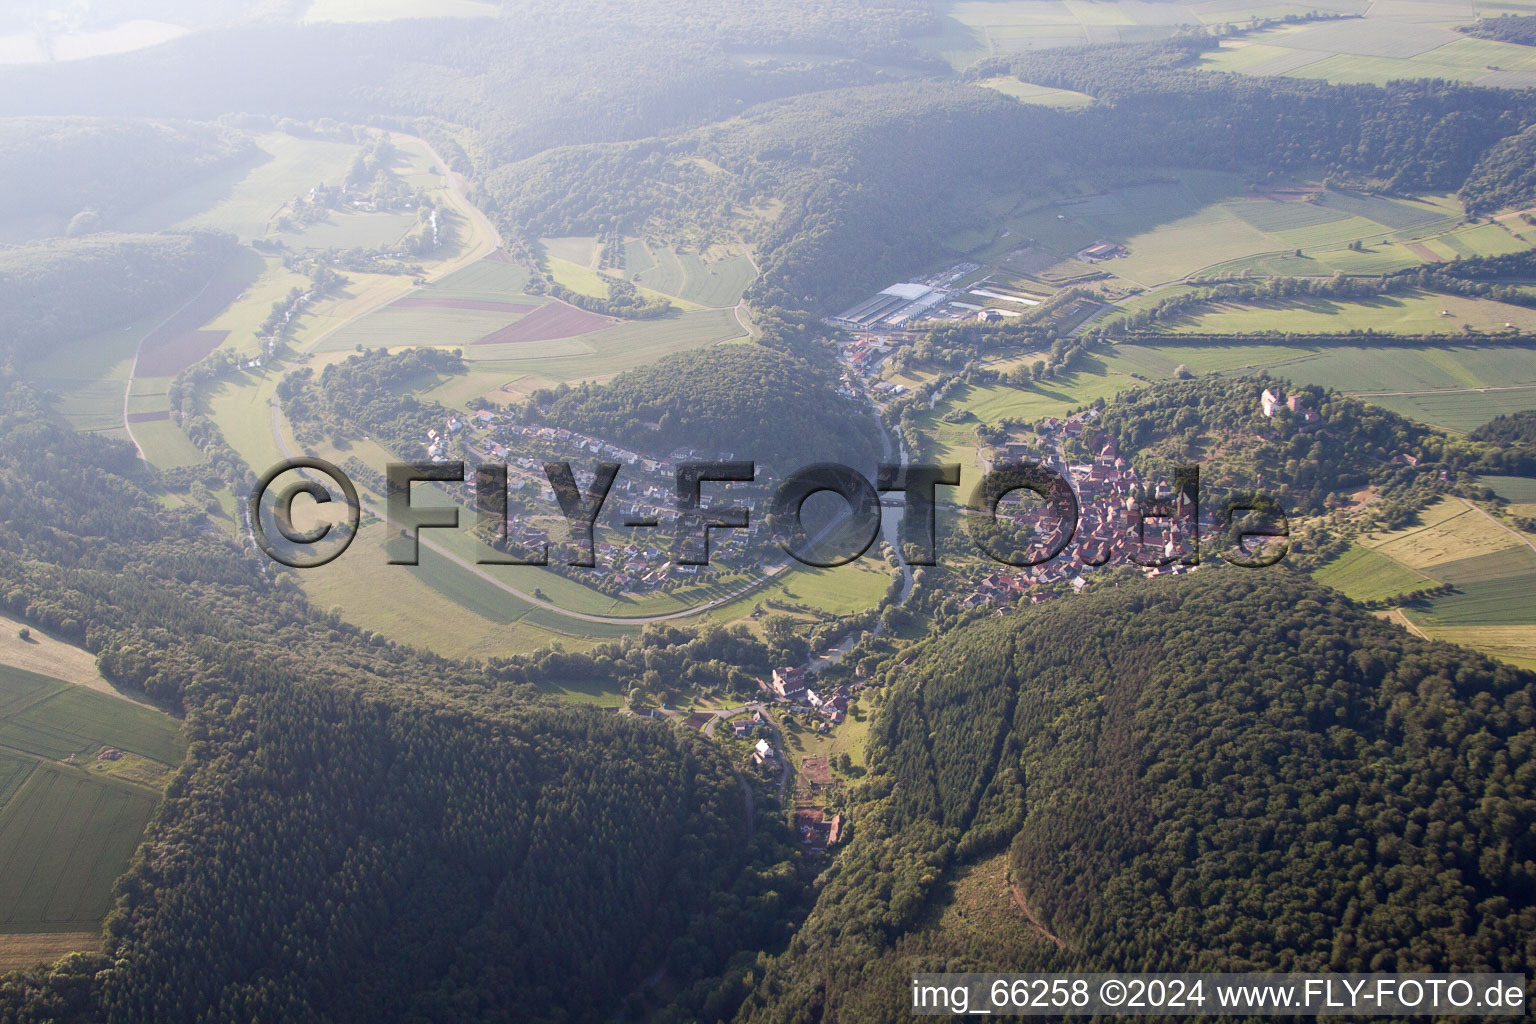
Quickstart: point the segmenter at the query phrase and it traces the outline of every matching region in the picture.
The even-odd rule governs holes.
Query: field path
[[[1499,528],[1509,533],[1526,546],[1536,552],[1536,543],[1522,533],[1513,529],[1492,515],[1482,508],[1463,498],[1457,498],[1470,509],[1475,511]]]
[[[1398,397],[1496,392],[1536,389],[1536,384],[1513,385],[1455,388],[1435,389],[1419,391],[1370,392],[1352,392],[1353,397]]]
[[[1010,888],[1015,904],[1025,916],[1035,931],[1043,937],[1055,944],[1060,950],[1068,950],[1068,946],[1062,939],[1046,928],[1026,902],[1019,887],[1016,883],[1010,883]]]

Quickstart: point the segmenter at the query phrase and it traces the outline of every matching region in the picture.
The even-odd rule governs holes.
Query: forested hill
[[[1536,960],[1536,675],[1452,646],[1416,640],[1331,592],[1283,572],[1228,569],[1141,583],[1051,603],[937,639],[903,671],[871,737],[874,767],[854,817],[856,837],[788,953],[774,963],[739,1019],[752,1022],[885,1020],[907,1011],[914,971],[1080,970],[1507,971],[1529,975]],[[950,884],[959,869],[1005,852],[1010,883],[1061,948],[1015,913],[991,930],[953,925]],[[1012,899],[1000,877],[994,900]]]
[[[1170,382],[1121,394],[1105,408],[1098,424],[1142,471],[1172,479],[1174,465],[1200,463],[1203,500],[1216,500],[1231,492],[1262,492],[1280,500],[1288,512],[1318,514],[1339,505],[1344,496],[1368,486],[1376,491],[1379,515],[1402,526],[1430,494],[1446,488],[1474,487],[1478,473],[1531,471],[1528,454],[1462,438],[1415,423],[1393,412],[1317,386],[1296,387],[1278,380],[1209,377]],[[1297,397],[1300,408],[1294,413],[1281,401],[1270,418],[1263,414],[1261,398],[1266,387],[1284,398]]]
[[[1160,166],[1220,169],[1266,178],[1277,173],[1319,174],[1357,187],[1410,192],[1467,188],[1468,203],[1512,202],[1530,198],[1529,183],[1509,172],[1506,141],[1536,121],[1536,100],[1526,93],[1426,80],[1355,86],[1197,71],[1188,66],[1211,41],[1045,51],[982,64],[970,76],[1013,72],[1026,81],[1088,92],[1106,101],[1071,112],[1017,103],[989,89],[952,82],[902,82],[832,90],[766,103],[708,127],[640,141],[558,149],[489,173],[484,182],[499,216],[510,231],[536,235],[622,231],[729,238],[748,212],[768,197],[783,204],[771,225],[751,225],[764,272],[749,294],[755,305],[830,313],[877,286],[932,263],[944,250],[943,239],[974,216],[976,195],[1012,191],[1067,166],[1110,179]]]
[[[1511,414],[1501,415],[1474,431],[1470,436],[1474,439],[1504,444],[1536,448],[1536,411],[1524,411]]]
[[[495,17],[398,20],[366,24],[270,22],[199,32],[148,51],[98,58],[87,71],[49,65],[0,68],[0,114],[76,114],[216,118],[234,111],[308,119],[426,118],[472,128],[475,156],[493,166],[559,145],[636,138],[729,115],[748,105],[802,91],[875,80],[881,63],[942,68],[942,62],[920,53],[906,40],[933,27],[936,18],[925,0],[775,0],[745,5],[725,0],[628,0],[575,6],[538,0],[510,0]],[[445,153],[457,148],[442,131]]]
[[[190,749],[109,916],[105,954],[78,958],[52,973],[0,979],[0,1020],[452,1020],[560,1021],[609,1019],[628,998],[695,1008],[709,998],[727,961],[778,943],[797,885],[782,829],[765,819],[752,830],[741,784],[719,748],[668,724],[538,701],[526,681],[601,673],[622,683],[647,672],[711,671],[714,665],[762,663],[762,646],[745,634],[655,636],[577,656],[550,652],[478,666],[424,655],[310,610],[291,580],[265,578],[266,561],[212,535],[197,512],[168,512],[142,489],[155,481],[128,445],[74,435],[55,426],[24,387],[0,394],[0,607],[97,652],[106,677],[185,710]],[[663,992],[643,991],[648,978],[663,979]]]
[[[83,238],[53,240],[0,250],[0,354],[11,359],[34,355],[53,345],[84,338],[163,308],[179,297],[189,297],[205,284],[237,248],[233,237],[204,232],[185,234],[145,235],[98,234]]]
[[[113,219],[257,153],[254,144],[238,131],[212,124],[125,121],[79,117],[53,118],[0,118],[0,194],[13,198],[0,221],[17,220],[28,222],[45,215],[77,234],[113,226]]]
[[[643,453],[666,453],[679,446],[697,449],[706,459],[723,452],[786,472],[817,461],[838,460],[861,467],[879,457],[881,449],[872,411],[862,401],[835,394],[836,380],[826,368],[795,356],[754,345],[731,344],[667,357],[649,366],[621,374],[605,384],[584,384],[574,389],[535,392],[526,408],[529,416],[549,424],[619,441]]]
[[[785,205],[757,243],[764,274],[749,295],[755,305],[830,311],[928,261],[963,213],[957,204],[980,186],[1016,187],[1021,176],[1055,155],[1039,153],[1040,138],[1069,138],[1067,116],[1055,110],[1021,105],[989,89],[925,80],[819,92],[754,107],[737,117],[675,137],[554,150],[487,174],[485,187],[508,228],[530,235],[648,229],[732,238],[736,213],[770,197]]]

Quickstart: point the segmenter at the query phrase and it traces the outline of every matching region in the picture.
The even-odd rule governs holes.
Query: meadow
[[[1351,301],[1317,298],[1247,303],[1223,303],[1203,306],[1185,316],[1161,322],[1159,328],[1174,333],[1215,334],[1260,334],[1270,331],[1323,334],[1353,331],[1411,335],[1435,334],[1453,336],[1470,331],[1499,334],[1511,324],[1524,335],[1536,332],[1536,309],[1483,299],[1414,291]]]
[[[1392,613],[1421,635],[1461,643],[1523,667],[1536,667],[1536,553],[1529,540],[1470,503],[1455,497],[1444,497],[1422,511],[1417,522],[1397,531],[1361,535],[1345,554],[1314,572],[1314,578],[1358,600],[1386,600],[1436,584],[1450,584],[1451,593],[1416,600]]]
[[[1022,82],[1017,77],[1004,75],[977,80],[976,84],[996,90],[1028,104],[1057,107],[1068,109],[1089,106],[1094,102],[1094,98],[1087,94],[1071,90],[1049,87]]]
[[[684,311],[651,320],[621,322],[575,338],[533,342],[477,345],[465,350],[465,358],[476,364],[493,363],[505,369],[509,377],[532,373],[550,381],[598,380],[649,363],[665,355],[747,337],[731,308]]]
[[[1306,14],[1313,11],[1363,13],[1371,6],[1363,0],[1330,0],[1319,4],[1274,0],[1235,7],[1225,0],[1197,0],[1152,4],[1131,0],[960,0],[941,8],[938,31],[916,40],[917,44],[949,61],[955,68],[963,68],[981,58],[1041,48],[1167,39],[1183,26],[1243,24],[1251,18]]]
[[[712,253],[714,259],[642,239],[631,239],[624,246],[624,275],[633,283],[666,295],[705,307],[735,306],[756,275],[752,262],[744,252],[733,250]]]
[[[276,217],[287,203],[319,183],[338,184],[345,178],[352,160],[362,147],[352,143],[297,137],[279,132],[269,132],[255,137],[261,154],[251,161],[179,191],[131,216],[121,228],[128,231],[149,231],[192,227],[228,231],[246,242],[269,234]]]
[[[1090,404],[1098,398],[1112,399],[1117,393],[1142,386],[1139,381],[1101,358],[1087,357],[1073,372],[1059,373],[1055,378],[1019,387],[1003,384],[956,386],[936,407],[919,413],[916,420],[922,432],[935,440],[935,461],[961,463],[963,480],[956,494],[964,501],[984,470],[974,431],[979,422],[994,425],[1006,417],[1030,423],[1052,415],[1061,416]],[[948,422],[944,417],[957,413],[967,416],[959,422]],[[1025,356],[1025,362],[1038,356]]]

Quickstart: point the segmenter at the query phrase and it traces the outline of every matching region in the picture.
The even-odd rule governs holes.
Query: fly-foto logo
[[[857,470],[837,463],[815,463],[790,473],[776,488],[767,517],[772,541],[794,560],[819,569],[844,565],[863,557],[882,531],[881,493],[897,492],[904,498],[898,529],[908,565],[937,565],[937,488],[960,485],[959,464],[881,464],[873,482]],[[359,528],[363,503],[348,474],[322,459],[306,457],[283,460],[263,475],[249,497],[247,512],[254,543],[274,560],[296,569],[329,564],[347,549]],[[975,548],[993,561],[1016,567],[1039,566],[1060,557],[1084,525],[1078,497],[1066,477],[1047,464],[1020,461],[995,464],[974,487],[968,505],[955,507]],[[1118,559],[1147,568],[1199,564],[1201,530],[1198,466],[1178,466],[1172,489],[1128,501],[1122,523],[1109,526],[1095,520],[1093,536],[1080,539],[1078,558],[1095,567]],[[708,566],[711,534],[716,531],[749,529],[749,508],[704,504],[704,485],[756,482],[756,465],[750,461],[682,462],[676,468],[674,565]],[[410,538],[409,554],[389,558],[390,564],[417,565],[421,530],[459,530],[460,508],[413,505],[413,483],[466,484],[464,462],[389,463],[384,476],[385,518]],[[1224,537],[1223,559],[1248,569],[1276,565],[1288,551],[1289,522],[1279,504],[1267,495],[1230,495],[1207,525]],[[623,465],[599,462],[584,488],[569,462],[545,462],[544,473],[569,532],[572,567],[597,567],[594,530]],[[494,536],[505,537],[509,516],[507,464],[486,462],[475,469],[473,496],[480,523]],[[345,526],[323,519],[303,530],[295,524],[295,502],[302,494],[321,506],[338,501],[316,475],[329,479],[345,509]],[[838,496],[844,506],[833,522],[812,535],[804,522],[806,502],[822,492]],[[479,564],[550,565],[548,541],[519,556],[501,555],[481,559]],[[1003,501],[1014,494],[1033,494],[1041,504],[1031,512],[1002,512]],[[627,517],[618,524],[627,529],[659,528],[660,517]],[[279,490],[273,484],[290,471],[302,476]],[[267,532],[269,518],[283,544]]]

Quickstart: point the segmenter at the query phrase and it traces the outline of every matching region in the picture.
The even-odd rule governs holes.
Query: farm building
[[[917,283],[897,283],[832,319],[837,325],[860,330],[870,329],[879,324],[898,325],[937,305],[947,297],[945,293],[928,285]]]

